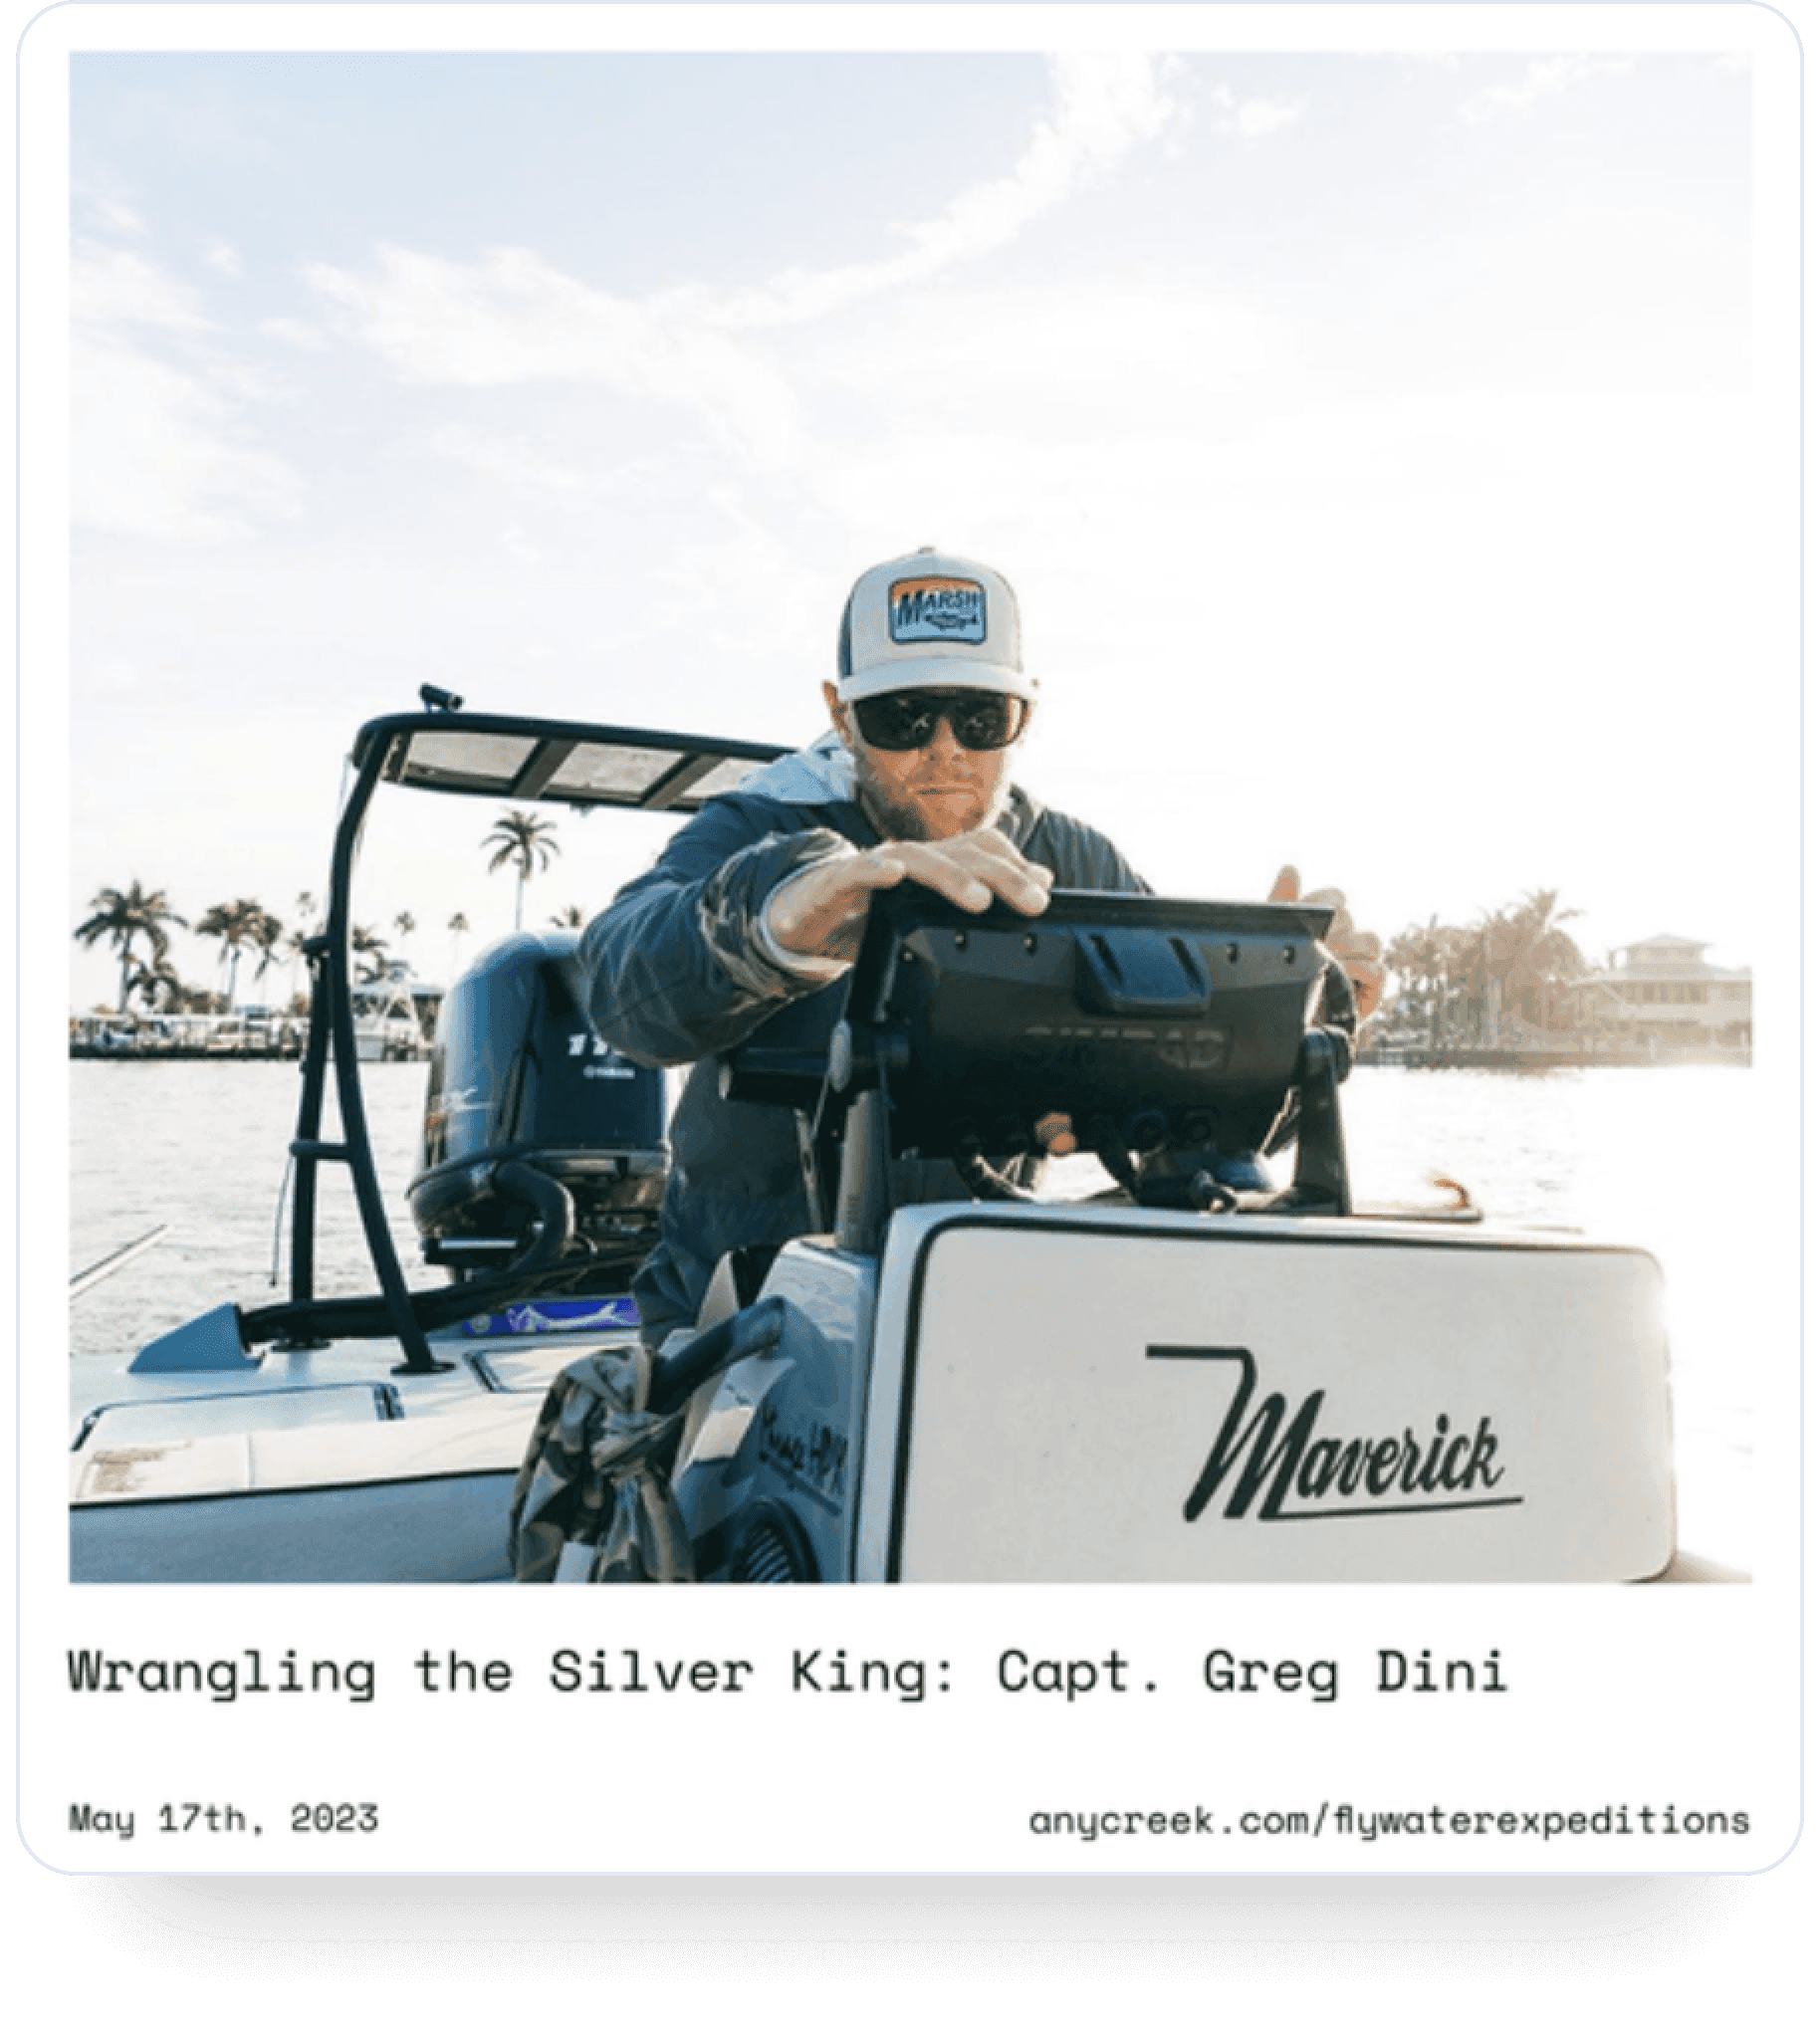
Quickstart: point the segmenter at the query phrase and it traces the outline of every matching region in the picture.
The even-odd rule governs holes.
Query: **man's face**
[[[833,722],[854,761],[857,793],[863,808],[885,838],[943,841],[990,824],[1001,814],[1009,794],[1011,758],[1018,743],[999,750],[973,751],[960,746],[946,717],[938,722],[933,739],[921,749],[899,752],[872,749],[862,740],[852,714],[829,682],[822,686]]]

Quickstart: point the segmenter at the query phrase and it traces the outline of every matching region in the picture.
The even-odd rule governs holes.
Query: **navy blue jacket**
[[[653,869],[627,885],[583,933],[580,948],[593,1023],[612,1047],[640,1063],[693,1066],[671,1123],[672,1167],[664,1201],[659,1242],[634,1284],[646,1341],[655,1346],[673,1328],[692,1323],[715,1265],[725,1252],[750,1244],[778,1244],[808,1230],[810,1220],[792,1109],[723,1099],[715,1059],[788,1005],[813,997],[825,1013],[820,1033],[830,1033],[844,1006],[845,981],[818,987],[769,960],[754,929],[767,899],[784,879],[849,845],[865,848],[882,842],[853,795],[850,759],[830,735],[814,746],[757,773],[739,791],[710,800],[673,838]],[[1146,887],[1104,836],[1014,790],[999,826],[1027,859],[1052,870],[1059,887],[1140,892]]]

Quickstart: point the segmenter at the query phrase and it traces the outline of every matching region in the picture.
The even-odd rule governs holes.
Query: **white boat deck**
[[[131,1393],[89,1407],[78,1420],[70,1495],[76,1504],[331,1485],[517,1467],[548,1383],[566,1362],[604,1343],[599,1336],[545,1336],[533,1347],[511,1342],[432,1343],[451,1370],[433,1377],[392,1375],[386,1342],[344,1341],[305,1355],[275,1355],[240,1376],[120,1377]]]
[[[506,1578],[506,1506],[549,1385],[565,1364],[636,1336],[631,1305],[624,1299],[603,1303],[590,1319],[551,1327],[525,1311],[431,1335],[432,1350],[450,1367],[429,1376],[399,1373],[391,1340],[343,1340],[306,1352],[272,1353],[233,1370],[114,1372],[100,1383],[90,1369],[72,1419],[73,1577],[101,1580],[416,1580]],[[221,1531],[220,1497],[243,1497],[232,1532]]]

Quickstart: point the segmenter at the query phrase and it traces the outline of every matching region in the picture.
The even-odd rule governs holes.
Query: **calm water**
[[[1753,1563],[1752,1403],[1768,1363],[1797,1358],[1792,1325],[1756,1328],[1772,1311],[1796,1244],[1778,1248],[1776,1201],[1748,1190],[1774,1160],[1760,1079],[1734,1067],[1678,1067],[1520,1074],[1361,1069],[1344,1090],[1345,1119],[1355,1192],[1362,1201],[1432,1198],[1435,1173],[1467,1183],[1492,1219],[1570,1228],[1652,1248],[1667,1273],[1674,1351],[1682,1541],[1690,1548],[1746,1568]],[[286,1295],[284,1272],[270,1281],[274,1237],[300,1078],[295,1064],[72,1063],[72,1273],[164,1221],[164,1241],[71,1305],[72,1354],[117,1361],[150,1337],[229,1297],[248,1306]],[[415,1168],[426,1067],[418,1063],[363,1067],[367,1109],[400,1256],[415,1283],[440,1280],[422,1266],[402,1193]],[[318,1290],[354,1293],[373,1286],[345,1174],[328,1167],[319,1194]]]

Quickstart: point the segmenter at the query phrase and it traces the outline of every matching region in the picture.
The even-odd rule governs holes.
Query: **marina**
[[[1361,1053],[1362,1061],[1380,1066],[1430,1070],[1540,1072],[1573,1069],[1633,1069],[1724,1066],[1747,1069],[1751,1061],[1749,1045],[1596,1045],[1568,1041],[1504,1045],[1432,1047],[1418,1044],[1373,1044]]]
[[[202,1059],[235,1062],[302,1058],[310,1027],[307,1012],[285,1013],[261,1007],[243,1007],[226,1014],[144,1014],[102,1012],[72,1016],[69,1026],[69,1055],[74,1059],[98,1058],[126,1063]],[[362,988],[354,996],[354,1036],[360,1062],[413,1061],[427,1058],[443,991],[416,983],[398,982]]]

